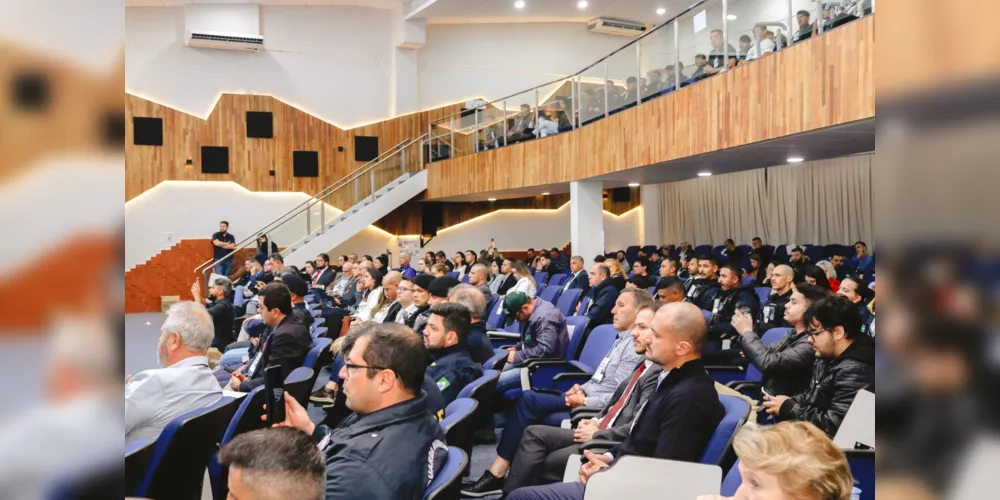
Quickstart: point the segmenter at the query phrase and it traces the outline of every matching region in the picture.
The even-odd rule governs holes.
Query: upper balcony
[[[613,178],[615,173],[758,143],[812,135],[813,143],[826,143],[826,152],[833,156],[874,149],[874,33],[873,2],[861,0],[820,3],[812,0],[702,0],[679,15],[574,75],[469,109],[431,123],[427,198],[453,200],[481,199],[483,193],[514,196],[586,178]],[[834,138],[807,134],[846,124]],[[738,169],[775,165],[771,158],[760,157],[761,165],[742,165]],[[792,140],[783,149],[795,148]]]

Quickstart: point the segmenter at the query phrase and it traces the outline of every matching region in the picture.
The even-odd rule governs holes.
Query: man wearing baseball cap
[[[414,304],[417,308],[408,317],[405,322],[405,325],[416,331],[417,320],[425,314],[430,308],[430,292],[429,294],[430,283],[434,281],[434,276],[424,274],[416,276],[413,281],[414,288],[413,293]],[[422,322],[426,325],[426,316]]]
[[[537,298],[529,298],[524,292],[511,292],[504,297],[503,308],[509,325],[516,320],[521,324],[520,341],[509,349],[504,370],[498,381],[497,390],[501,393],[521,386],[521,368],[515,367],[533,359],[562,359],[569,340],[569,335],[565,318],[550,302]]]

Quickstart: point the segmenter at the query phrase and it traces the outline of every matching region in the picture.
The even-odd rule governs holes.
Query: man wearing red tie
[[[329,266],[329,256],[325,253],[321,253],[316,258],[316,269],[311,278],[312,288],[324,289],[334,281],[334,272]]]
[[[596,417],[581,421],[574,430],[542,425],[529,426],[525,432],[507,476],[503,491],[507,494],[521,487],[562,481],[567,459],[573,454],[580,454],[579,445],[594,439],[621,441],[627,437],[637,410],[655,390],[661,367],[645,358],[636,367],[631,376],[620,384],[608,404]],[[656,302],[640,309],[635,320],[635,327],[631,333],[636,353],[644,355],[648,346],[651,324],[655,313],[663,304]]]

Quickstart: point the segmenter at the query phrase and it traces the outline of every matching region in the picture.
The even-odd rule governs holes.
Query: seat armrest
[[[561,373],[554,376],[551,383],[552,387],[566,393],[574,384],[583,384],[589,381],[592,377],[592,373]]]
[[[589,416],[593,416],[600,413],[603,410],[600,408],[584,406],[573,408],[570,412],[571,417],[574,417],[580,414],[595,414]]]
[[[581,368],[573,363],[562,360],[546,360],[530,360],[525,365],[528,370],[530,384],[532,387],[555,388],[553,384],[556,377],[565,374],[578,374],[582,372]],[[586,374],[589,380],[590,375]]]
[[[511,332],[499,331],[488,331],[487,334],[489,339],[501,339],[517,341],[520,340],[520,334]]]
[[[705,368],[709,375],[717,382],[724,385],[734,381],[743,381],[745,377],[745,369],[738,366],[726,365],[724,366],[706,366]]]
[[[590,450],[591,452],[599,454],[606,452],[619,444],[619,441],[607,440],[592,440],[580,445],[580,451]]]
[[[582,412],[580,413],[571,413],[571,418],[570,420],[571,424],[571,428],[575,428],[584,420],[595,418],[599,415],[599,412]]]

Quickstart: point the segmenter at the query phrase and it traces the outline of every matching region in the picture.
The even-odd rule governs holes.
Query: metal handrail
[[[213,267],[218,262],[231,258],[239,251],[245,248],[250,241],[254,241],[269,230],[279,226],[290,220],[318,203],[322,203],[322,199],[326,197],[380,165],[400,151],[404,150],[415,143],[424,139],[427,134],[423,134],[419,137],[408,141],[404,140],[353,172],[326,187],[306,201],[256,231],[250,236],[236,244],[236,248],[224,256],[218,259],[210,259],[197,267],[194,272],[200,274]]]
[[[564,76],[552,81],[542,84],[502,97],[490,100],[485,100],[484,108],[492,104],[535,90],[541,89],[550,85],[562,82],[573,77],[580,76],[587,71],[627,48],[636,44],[648,36],[662,28],[674,22],[681,17],[711,0],[699,0],[675,16],[611,52],[584,68],[575,73]],[[451,118],[462,114],[463,111],[468,112],[468,110],[464,110],[439,118],[436,122]]]

